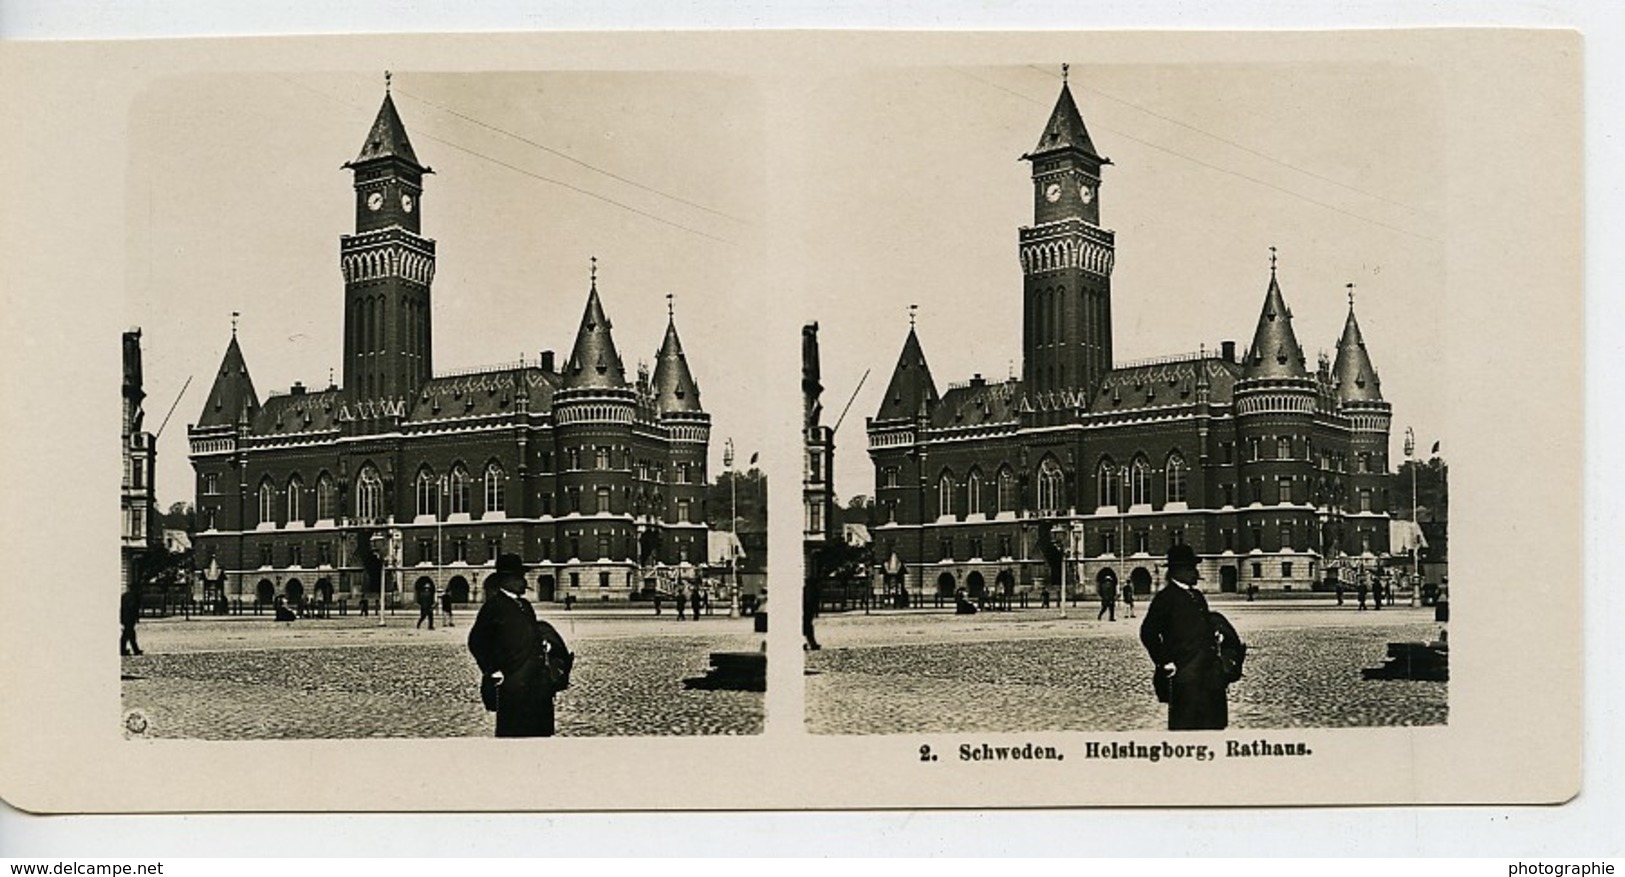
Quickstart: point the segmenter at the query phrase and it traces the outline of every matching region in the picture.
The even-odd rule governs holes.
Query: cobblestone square
[[[259,618],[143,621],[137,629],[145,655],[123,658],[122,704],[145,720],[144,736],[217,740],[398,737],[402,738],[492,737],[495,717],[483,709],[478,694],[479,674],[465,645],[473,613],[458,616],[455,627],[416,630],[409,615],[390,617],[383,628],[370,618],[307,619],[285,624]],[[763,637],[751,632],[751,620],[708,617],[696,622],[621,613],[546,612],[577,656],[571,687],[557,696],[557,723],[559,736],[760,734],[765,717],[762,692],[688,690],[682,680],[705,674],[709,652],[758,650]]]
[[[1097,607],[1080,603],[1062,619],[1056,610],[1022,610],[959,616],[941,612],[821,616],[816,633],[824,649],[807,653],[806,710],[808,731],[825,734],[865,734],[1066,730],[1105,731],[1166,728],[1166,707],[1156,702],[1151,684],[1151,665],[1138,639],[1139,619],[1096,620]],[[1215,601],[1212,607],[1228,615],[1249,647],[1244,678],[1230,688],[1230,728],[1355,727],[1445,724],[1448,715],[1446,682],[1363,681],[1360,669],[1382,664],[1388,642],[1437,640],[1440,630],[1431,609],[1397,607],[1362,612],[1325,601]]]

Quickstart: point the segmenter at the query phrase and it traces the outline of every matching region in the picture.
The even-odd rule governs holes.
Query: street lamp
[[[729,474],[730,492],[730,531],[731,537],[729,547],[730,601],[729,618],[740,618],[739,587],[737,566],[739,543],[737,532],[737,472],[734,468],[734,446],[731,437],[725,442],[724,461],[725,467]]]

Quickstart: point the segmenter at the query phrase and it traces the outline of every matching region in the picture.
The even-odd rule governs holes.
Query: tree
[[[1412,479],[1414,470],[1415,478],[1417,517],[1423,523],[1440,523],[1448,521],[1448,464],[1442,457],[1434,456],[1426,460],[1408,460],[1401,464],[1396,474],[1390,494],[1390,514],[1397,519],[1410,520],[1412,516]]]

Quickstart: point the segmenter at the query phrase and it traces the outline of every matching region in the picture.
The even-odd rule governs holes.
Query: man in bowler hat
[[[1150,603],[1141,626],[1140,637],[1162,679],[1158,680],[1159,690],[1165,680],[1169,710],[1169,730],[1218,730],[1227,727],[1228,715],[1225,683],[1219,657],[1217,640],[1204,596],[1197,590],[1198,558],[1193,548],[1182,543],[1171,547],[1167,556],[1167,582]]]
[[[485,580],[487,594],[468,637],[468,646],[483,675],[482,686],[496,686],[496,737],[552,736],[555,732],[554,683],[548,668],[548,654],[569,655],[564,643],[552,626],[538,620],[534,607],[522,597],[527,588],[523,560],[516,554],[503,554],[497,559],[495,572]]]

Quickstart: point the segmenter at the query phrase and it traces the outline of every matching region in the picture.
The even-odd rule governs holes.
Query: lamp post
[[[1417,472],[1418,464],[1414,458],[1414,434],[1411,428],[1407,427],[1404,448],[1405,455],[1412,471],[1412,516],[1411,521],[1414,531],[1411,540],[1411,550],[1413,557],[1412,605],[1414,605],[1420,585],[1419,556],[1420,540],[1420,524],[1418,518]]]
[[[737,472],[734,468],[734,446],[731,437],[726,440],[724,455],[724,465],[729,474],[730,492],[730,541],[728,549],[729,553],[730,599],[729,618],[740,618],[739,589],[737,565],[739,542],[737,531]]]
[[[442,590],[446,587],[444,579],[443,540],[443,529],[446,494],[449,486],[449,479],[447,474],[441,474],[438,479],[435,509],[436,517],[436,576],[437,584]]]
[[[1118,485],[1119,489],[1118,503],[1120,511],[1118,519],[1118,552],[1123,561],[1119,564],[1123,568],[1119,571],[1120,581],[1120,587],[1125,586],[1132,587],[1132,578],[1129,574],[1127,561],[1128,553],[1126,543],[1126,517],[1127,511],[1131,504],[1128,494],[1128,482],[1130,471],[1128,466],[1121,466],[1118,471],[1119,479]]]

